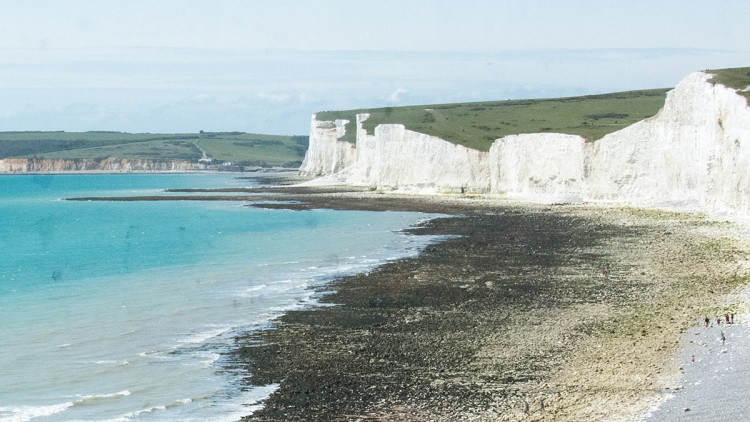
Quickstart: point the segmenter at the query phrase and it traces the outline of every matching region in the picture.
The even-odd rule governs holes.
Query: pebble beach
[[[726,315],[710,316],[708,326],[700,320],[684,334],[682,341],[683,347],[676,358],[680,365],[681,374],[675,387],[665,392],[664,401],[645,416],[645,421],[732,421],[749,420],[750,410],[747,406],[750,374],[750,316],[747,312],[746,304],[750,301],[750,293],[746,288],[736,294],[729,295],[727,303],[733,308],[741,309],[742,314],[731,317],[729,324],[726,320]]]
[[[299,209],[326,208],[415,211],[446,214],[413,230],[417,233],[447,236],[417,257],[390,263],[369,273],[334,280],[320,291],[320,305],[287,313],[268,328],[237,339],[235,363],[246,370],[249,385],[280,384],[262,408],[244,420],[682,420],[686,413],[698,419],[704,407],[710,416],[717,406],[729,408],[732,401],[718,391],[717,405],[688,405],[693,389],[699,397],[709,397],[693,388],[730,371],[726,363],[743,359],[737,348],[746,337],[742,301],[725,302],[747,283],[746,250],[734,223],[712,220],[703,215],[612,206],[563,204],[532,205],[464,195],[414,196],[373,192],[291,188],[274,191],[270,198],[286,202],[258,205]],[[726,353],[715,344],[716,333],[708,329],[695,333],[704,314],[723,314],[730,311],[738,312],[737,322],[726,329]],[[695,356],[695,363],[685,361],[685,352]]]

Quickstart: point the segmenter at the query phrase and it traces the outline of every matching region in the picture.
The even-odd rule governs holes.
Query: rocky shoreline
[[[249,421],[324,420],[634,420],[663,398],[673,385],[681,367],[676,359],[682,333],[707,313],[716,313],[719,299],[749,280],[742,263],[749,255],[734,236],[737,231],[730,223],[713,222],[700,215],[592,205],[520,205],[489,198],[452,195],[415,197],[354,190],[281,188],[268,195],[255,192],[254,201],[274,200],[292,201],[257,205],[298,209],[324,208],[418,211],[449,214],[412,230],[418,234],[455,235],[426,249],[419,257],[390,263],[372,272],[334,280],[321,291],[321,306],[289,312],[267,328],[238,339],[231,361],[246,372],[248,386],[281,383],[262,408],[244,419]]]
[[[175,191],[160,197],[78,198],[88,200],[235,200],[259,207],[304,210],[323,208],[382,211],[415,211],[447,215],[412,230],[417,234],[450,235],[414,258],[389,263],[369,273],[334,280],[320,289],[320,306],[289,312],[265,329],[237,338],[235,350],[224,357],[232,373],[244,373],[246,387],[279,383],[279,389],[245,420],[271,421],[302,420],[639,420],[675,390],[684,363],[679,356],[681,334],[706,316],[749,309],[744,301],[727,301],[728,294],[750,284],[747,262],[750,256],[739,226],[694,214],[591,204],[519,204],[491,196],[453,195],[419,196],[377,192],[365,188],[280,186],[277,180],[268,180],[270,187],[239,189],[206,189]]]

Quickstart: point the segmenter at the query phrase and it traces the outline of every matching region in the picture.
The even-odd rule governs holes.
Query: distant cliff
[[[686,77],[668,95],[664,106],[658,114],[605,136],[597,141],[588,141],[579,136],[553,133],[511,135],[495,140],[488,152],[474,150],[431,136],[408,130],[402,125],[386,124],[377,126],[371,136],[361,127],[368,114],[358,114],[356,145],[340,140],[343,122],[324,122],[313,119],[308,153],[300,170],[302,174],[330,177],[348,183],[384,189],[419,192],[475,192],[501,194],[511,197],[542,201],[605,200],[644,206],[683,206],[750,216],[750,111],[746,99],[731,88],[711,82],[712,74],[697,72]]]
[[[206,170],[206,164],[194,163],[184,161],[165,161],[138,159],[121,159],[107,158],[95,160],[91,159],[41,159],[8,158],[0,160],[0,173],[55,173],[80,171],[125,172],[147,171],[152,172],[181,172],[195,170]]]

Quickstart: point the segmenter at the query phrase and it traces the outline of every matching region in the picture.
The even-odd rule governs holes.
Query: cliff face
[[[403,125],[379,125],[371,136],[361,127],[368,115],[358,115],[356,148],[335,138],[340,122],[317,122],[313,116],[311,146],[302,169],[303,174],[330,175],[348,183],[386,189],[427,192],[484,192],[540,201],[606,200],[645,206],[681,206],[750,215],[750,110],[745,99],[729,88],[709,82],[710,75],[700,72],[688,76],[669,93],[663,109],[656,115],[591,143],[578,136],[552,133],[513,135],[496,140],[488,152],[476,151],[427,135],[407,130]]]
[[[710,76],[704,73],[694,73],[685,78],[668,96],[664,107],[656,116],[606,136],[592,145],[586,165],[586,196],[595,199],[609,199],[643,205],[657,205],[664,204],[694,206],[717,211],[732,211],[747,215],[750,210],[750,111],[744,98],[722,85],[714,85],[709,82]]]
[[[408,130],[402,125],[389,124],[376,126],[374,135],[368,135],[361,125],[370,116],[366,114],[357,115],[357,137],[356,160],[345,172],[347,183],[368,185],[374,188],[397,189],[411,191],[436,192],[487,191],[489,187],[489,169],[487,157],[484,153],[447,142],[439,138]]]
[[[9,158],[0,160],[0,173],[54,173],[74,171],[128,172],[133,171],[176,172],[195,170],[205,170],[207,166],[183,161],[171,161],[135,160],[107,158],[99,160],[85,159],[70,160],[64,159],[38,159]]]
[[[345,135],[345,125],[350,122],[348,120],[320,121],[313,115],[311,123],[309,146],[300,169],[300,174],[311,176],[331,175],[349,166],[354,163],[356,155],[355,145],[339,139]]]
[[[558,201],[581,200],[585,189],[584,171],[585,151],[585,140],[579,136],[553,133],[531,134],[513,135],[498,139],[492,145],[488,154],[491,168],[491,193],[501,193],[514,197],[546,201]]]

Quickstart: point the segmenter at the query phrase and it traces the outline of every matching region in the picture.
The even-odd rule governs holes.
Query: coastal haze
[[[131,1],[126,4],[105,4],[88,0],[74,0],[64,4],[50,0],[7,5],[0,20],[0,129],[9,130],[119,131],[165,133],[231,130],[286,135],[307,134],[312,112],[386,106],[557,97],[673,86],[688,73],[698,70],[745,66],[750,60],[748,49],[747,4],[738,0],[726,1],[714,9],[699,1],[575,2],[533,1],[385,1],[372,8],[341,0],[323,0],[308,2],[211,1]]]
[[[743,406],[720,410],[743,392],[725,383],[750,365],[741,349],[746,342],[750,196],[750,95],[749,4],[731,0],[710,8],[697,1],[584,2],[387,1],[368,7],[340,0],[293,2],[171,0],[108,5],[91,0],[41,1],[6,6],[0,22],[0,207],[5,218],[0,225],[0,374],[0,420],[336,420],[344,418],[387,420],[731,420],[746,413]],[[722,387],[727,395],[704,394]]]

